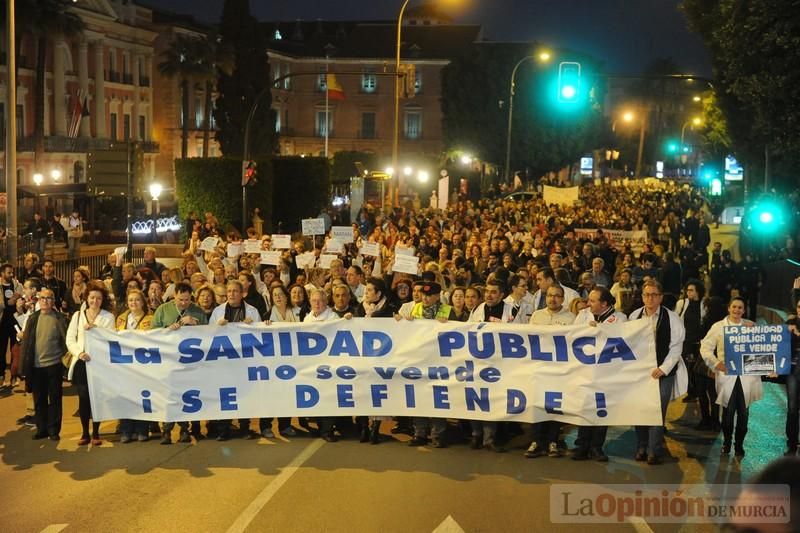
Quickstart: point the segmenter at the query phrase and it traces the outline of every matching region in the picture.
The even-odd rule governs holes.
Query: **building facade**
[[[201,38],[206,34],[186,18],[164,15],[129,0],[83,0],[69,5],[68,10],[83,21],[85,29],[77,36],[50,35],[45,54],[44,153],[36,160],[34,136],[35,130],[37,39],[24,27],[17,26],[18,47],[17,52],[17,178],[20,202],[19,214],[23,221],[31,218],[36,204],[43,213],[70,211],[75,205],[86,216],[86,198],[103,193],[86,188],[87,157],[90,152],[107,148],[116,141],[138,141],[143,151],[135,193],[150,205],[147,190],[150,182],[159,181],[168,193],[161,197],[169,204],[174,188],[174,159],[180,157],[182,120],[180,80],[161,75],[158,68],[163,52],[175,36],[182,33]],[[191,79],[189,157],[202,154],[202,109],[205,99],[204,83]],[[5,149],[6,62],[4,53],[0,71],[0,120],[3,143],[0,151]],[[218,155],[218,149],[211,133],[210,156]],[[37,173],[43,176],[42,184],[36,184],[32,177]]]
[[[327,155],[331,156],[339,151],[363,151],[375,153],[388,162],[392,156],[395,98],[394,79],[396,40],[396,23],[391,21],[363,22],[299,22],[263,24],[265,31],[269,32],[268,56],[275,85],[272,95],[272,106],[276,116],[276,129],[280,134],[280,154],[285,155]],[[445,17],[435,12],[410,11],[406,16],[402,33],[401,60],[403,64],[414,64],[413,90],[400,100],[399,128],[399,152],[402,157],[426,154],[439,155],[443,150],[441,96],[441,71],[453,57],[479,38],[480,26],[454,25]],[[332,74],[343,96],[329,92],[326,102],[327,74]]]

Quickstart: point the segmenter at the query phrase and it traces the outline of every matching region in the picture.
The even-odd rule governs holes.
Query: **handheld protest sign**
[[[791,354],[790,333],[786,325],[725,326],[723,332],[724,340],[725,362],[727,373],[731,375],[768,375],[774,373],[781,375],[789,374],[791,370]]]

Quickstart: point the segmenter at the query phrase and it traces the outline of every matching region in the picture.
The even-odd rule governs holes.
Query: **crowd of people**
[[[30,255],[19,273],[9,264],[1,266],[3,292],[0,351],[11,345],[10,374],[5,386],[16,386],[22,377],[29,395],[29,413],[19,421],[35,426],[34,439],[60,439],[63,375],[77,388],[82,434],[78,445],[102,445],[99,424],[93,421],[86,374],[92,355],[85,351],[84,334],[87,329],[175,329],[203,324],[313,322],[350,318],[526,323],[535,325],[600,324],[643,319],[654,323],[657,363],[650,376],[659,382],[663,420],[672,399],[698,403],[698,431],[723,433],[722,453],[744,457],[749,405],[762,396],[760,377],[726,375],[721,327],[753,321],[763,274],[753,255],[737,265],[719,243],[712,244],[702,193],[687,186],[663,184],[625,188],[602,185],[584,187],[576,206],[545,205],[541,198],[523,201],[499,200],[461,201],[444,209],[399,208],[387,213],[365,207],[352,227],[352,239],[296,236],[275,265],[263,264],[260,253],[246,253],[243,243],[257,241],[259,250],[273,250],[273,237],[254,225],[243,235],[223,229],[211,212],[200,218],[190,214],[181,266],[170,268],[156,260],[156,249],[146,247],[142,264],[134,265],[113,252],[99,273],[76,267],[69,284],[54,277],[52,262]],[[188,443],[194,439],[271,438],[307,432],[330,441],[353,435],[363,442],[381,443],[382,418],[321,417],[314,420],[260,418],[257,432],[248,420],[179,422],[177,442]],[[473,448],[504,452],[507,440],[520,430],[519,424],[461,420],[456,429],[444,419],[397,417],[391,433],[409,435],[408,445],[443,447],[463,437]],[[788,321],[792,336],[792,373],[787,379],[786,454],[797,453],[800,388],[800,304]],[[564,455],[562,423],[533,423],[526,458]],[[174,424],[121,420],[118,428],[121,442],[146,441],[157,435],[162,444],[172,444]],[[664,458],[664,426],[636,427],[635,459],[658,465]],[[572,459],[605,461],[606,426],[580,427]],[[419,257],[419,270],[414,273],[395,272],[396,257],[401,254]],[[649,238],[637,244],[609,236],[609,230],[645,231]],[[379,245],[376,257],[360,253],[366,242]],[[589,238],[576,236],[576,229],[593,229]],[[800,295],[800,278],[793,287],[796,302]],[[322,256],[337,255],[322,267]]]

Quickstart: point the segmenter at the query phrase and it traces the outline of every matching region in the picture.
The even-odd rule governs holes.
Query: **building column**
[[[95,134],[96,138],[107,138],[106,127],[105,91],[104,78],[104,45],[102,39],[95,42],[95,59],[96,63],[95,70]]]
[[[78,68],[79,86],[82,94],[86,96],[85,102],[88,106],[89,100],[88,96],[89,92],[88,63],[88,43],[85,39],[80,41],[78,51]],[[86,117],[81,117],[79,135],[82,137],[88,137],[92,134],[88,116]]]
[[[65,95],[66,93],[65,88],[64,47],[68,46],[62,37],[56,40],[53,50],[53,75],[54,127],[55,135],[60,136],[67,136],[67,121]]]
[[[153,130],[153,119],[154,97],[154,82],[152,70],[152,56],[145,56],[145,74],[149,80],[149,89],[148,93],[149,95],[148,104],[146,108],[146,113],[145,126],[146,130],[143,135],[143,139],[149,141],[152,139],[151,133]]]
[[[133,78],[133,104],[131,122],[131,135],[133,140],[144,139],[144,132],[142,132],[140,136],[139,128],[140,98],[140,89],[139,62],[142,57],[141,54],[137,54],[133,55],[131,61],[131,66]]]

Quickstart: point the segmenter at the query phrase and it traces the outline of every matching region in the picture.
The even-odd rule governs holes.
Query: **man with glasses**
[[[632,312],[629,318],[633,320],[642,319],[649,320],[652,325],[655,338],[657,366],[651,373],[652,378],[659,381],[662,418],[662,424],[658,426],[635,426],[638,444],[635,459],[653,465],[660,464],[664,446],[663,434],[664,430],[663,424],[675,381],[678,367],[682,360],[681,356],[685,334],[685,328],[679,316],[662,305],[663,297],[663,287],[658,281],[650,280],[643,283],[642,292],[644,306]]]
[[[175,330],[185,326],[206,325],[208,321],[204,312],[201,308],[192,302],[192,288],[184,282],[180,282],[175,285],[175,295],[174,299],[159,306],[155,312],[151,325],[151,329],[167,328]],[[174,427],[175,422],[164,422],[161,444],[166,445],[172,444],[171,432]],[[189,422],[178,422],[180,429],[179,443],[191,443],[191,436],[189,430]],[[196,436],[200,434],[200,421],[192,421],[192,433]]]
[[[513,309],[513,313],[520,316],[521,323],[527,323],[530,319],[533,312],[532,298],[528,290],[528,286],[527,279],[517,274],[512,274],[508,281],[508,285],[511,289],[509,296],[505,297],[505,302],[511,305]]]
[[[66,336],[67,326],[64,316],[54,310],[54,293],[49,289],[42,289],[39,294],[38,303],[40,308],[26,321],[21,350],[23,371],[26,381],[26,387],[33,395],[36,424],[36,432],[33,437],[34,440],[49,438],[54,441],[59,441],[62,422],[62,398],[63,390],[61,358],[66,351]]]
[[[530,318],[529,324],[536,325],[572,325],[576,316],[563,306],[564,299],[564,290],[562,286],[557,284],[552,284],[547,288],[546,297],[547,308],[535,311]],[[547,453],[549,457],[556,458],[562,456],[557,444],[560,427],[559,421],[546,421],[532,424],[532,442],[524,455],[528,458],[537,458]]]

